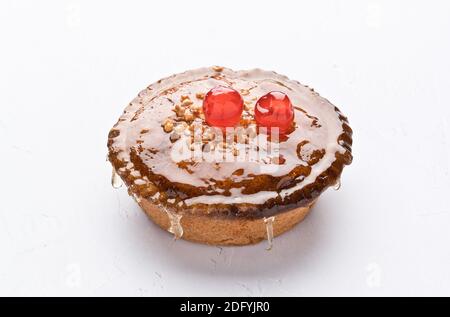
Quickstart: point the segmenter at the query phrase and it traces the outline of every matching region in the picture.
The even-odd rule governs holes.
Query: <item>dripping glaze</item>
[[[273,229],[273,224],[275,220],[275,218],[276,217],[272,216],[268,218],[264,218],[264,221],[266,232],[268,244],[268,247],[265,249],[268,250],[268,251],[272,249],[273,245],[274,236]]]

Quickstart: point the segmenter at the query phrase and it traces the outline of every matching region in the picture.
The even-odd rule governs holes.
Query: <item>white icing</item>
[[[310,156],[308,148],[325,149],[325,154],[312,168],[308,177],[301,176],[299,184],[279,192],[271,191],[263,191],[253,194],[243,194],[241,188],[232,188],[231,196],[217,195],[204,195],[188,199],[184,201],[188,206],[199,203],[208,204],[228,204],[239,203],[262,204],[269,199],[279,196],[284,198],[311,183],[334,162],[336,153],[344,153],[345,149],[342,142],[337,142],[338,137],[343,133],[342,123],[332,104],[306,87],[281,75],[257,69],[249,71],[233,71],[225,68],[221,73],[228,81],[208,77],[218,73],[209,68],[203,68],[168,77],[150,86],[131,102],[115,128],[121,132],[113,141],[112,147],[118,151],[118,159],[127,162],[126,169],[133,170],[133,165],[130,161],[130,150],[135,146],[138,139],[143,149],[157,149],[161,151],[151,156],[140,155],[141,159],[152,169],[153,173],[163,175],[171,182],[188,184],[199,187],[210,185],[209,179],[222,180],[231,176],[233,172],[239,169],[244,169],[244,178],[248,175],[266,173],[276,177],[286,175],[296,166],[307,165],[297,154],[296,144],[306,139],[311,143],[304,148],[303,159],[307,160]],[[151,133],[161,131],[161,119],[172,115],[173,102],[177,102],[182,95],[194,95],[198,92],[203,93],[216,86],[228,84],[239,91],[243,89],[250,90],[250,94],[243,97],[245,101],[252,103],[259,97],[271,91],[280,91],[286,93],[294,106],[301,107],[308,115],[297,109],[295,111],[295,119],[298,126],[287,142],[281,142],[279,151],[285,159],[284,165],[274,164],[269,160],[260,160],[249,157],[247,161],[221,162],[219,171],[210,160],[191,165],[192,173],[177,167],[180,157],[174,157],[170,151],[184,155],[185,138],[181,138],[171,145],[167,135],[162,133]],[[319,118],[320,127],[313,127],[311,117]],[[174,87],[178,87],[177,91],[165,95],[160,93]],[[140,133],[143,128],[150,130],[144,136]],[[140,176],[137,171],[133,171],[132,175]],[[144,180],[137,180],[141,184],[145,184]],[[257,140],[266,136],[260,134]]]
[[[269,199],[278,197],[278,192],[266,191],[261,191],[254,194],[250,194],[246,195],[242,194],[241,190],[234,188],[230,190],[232,196],[214,195],[207,195],[199,196],[188,199],[184,201],[188,206],[199,203],[208,204],[234,204],[240,203],[259,204],[263,201],[267,201]]]
[[[134,183],[137,185],[145,185],[147,182],[142,179],[137,179],[133,181],[135,182]]]

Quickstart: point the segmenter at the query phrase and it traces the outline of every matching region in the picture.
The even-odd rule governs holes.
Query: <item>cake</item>
[[[159,226],[179,238],[214,245],[242,245],[251,244],[280,235],[302,221],[322,192],[331,187],[339,185],[343,167],[351,163],[352,132],[347,119],[340,110],[312,89],[277,73],[258,69],[239,71],[217,66],[188,71],[159,80],[146,88],[128,105],[108,135],[108,158],[113,167],[113,184],[116,188],[122,180],[129,192],[146,214]]]

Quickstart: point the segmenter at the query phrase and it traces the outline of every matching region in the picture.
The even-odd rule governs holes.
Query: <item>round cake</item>
[[[237,72],[220,66],[188,71],[159,80],[142,91],[127,107],[110,132],[108,141],[109,159],[113,167],[113,185],[117,186],[122,179],[130,194],[153,221],[179,238],[215,245],[246,245],[272,238],[290,229],[304,218],[320,194],[329,187],[339,184],[343,167],[351,163],[352,131],[345,116],[333,105],[310,88],[277,73],[256,69]]]

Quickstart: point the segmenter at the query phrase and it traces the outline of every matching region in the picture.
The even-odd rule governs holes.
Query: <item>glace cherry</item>
[[[258,100],[255,107],[255,120],[259,126],[267,127],[270,131],[273,128],[279,128],[279,133],[285,134],[291,130],[294,117],[294,109],[288,96],[282,92],[274,91],[265,95]]]
[[[235,90],[231,88],[222,86],[217,86],[208,92],[205,97],[203,103],[203,110],[207,124],[211,126],[222,128],[230,127],[234,127],[240,120],[243,109],[243,100],[240,94]]]

